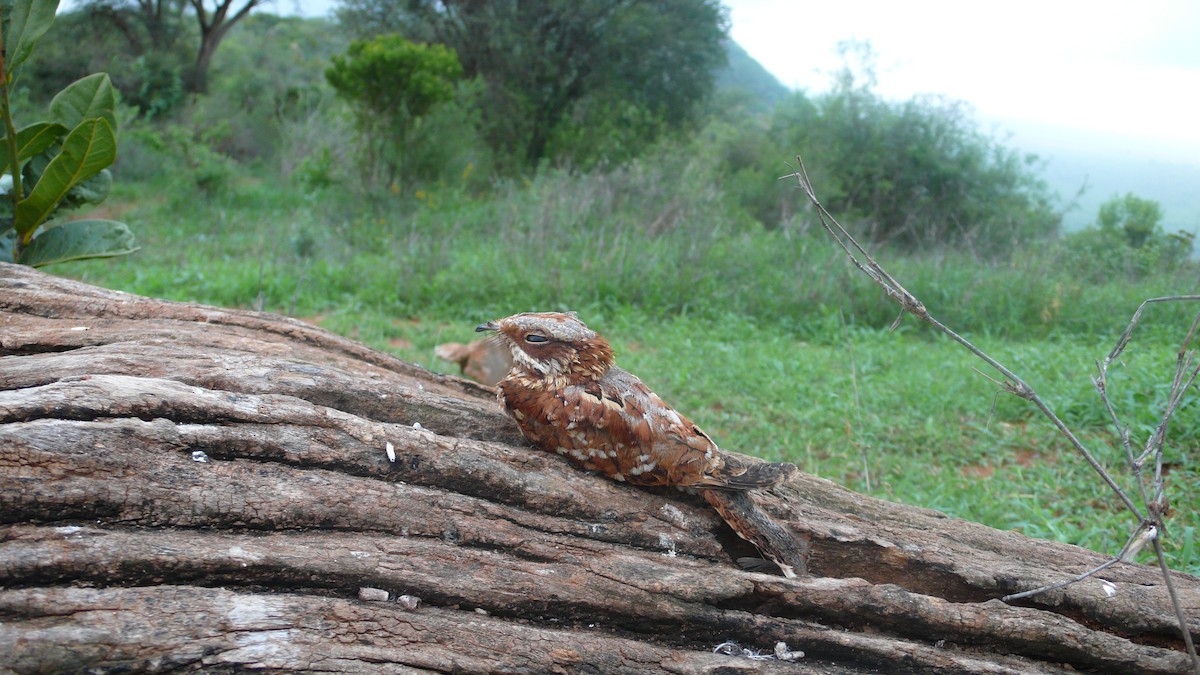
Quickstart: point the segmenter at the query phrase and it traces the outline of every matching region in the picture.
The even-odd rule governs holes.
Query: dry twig
[[[1042,412],[1097,473],[1138,522],[1120,553],[1110,560],[1084,573],[1061,582],[1005,596],[1004,602],[1026,598],[1078,582],[1121,562],[1132,562],[1138,552],[1151,542],[1178,621],[1182,637],[1196,674],[1200,675],[1200,663],[1163,554],[1160,536],[1166,531],[1163,518],[1167,509],[1162,469],[1165,441],[1171,418],[1200,373],[1191,345],[1200,327],[1200,313],[1194,320],[1179,349],[1175,374],[1160,422],[1148,439],[1140,455],[1134,456],[1127,425],[1122,425],[1107,395],[1107,368],[1126,348],[1145,308],[1152,303],[1188,301],[1200,301],[1200,295],[1183,295],[1148,299],[1141,304],[1117,344],[1105,359],[1097,364],[1098,375],[1093,380],[1124,447],[1140,492],[1142,507],[1138,506],[1105,468],[1032,387],[1013,372],[931,315],[925,305],[871,257],[867,251],[821,204],[809,179],[801,157],[797,156],[797,168],[785,178],[794,178],[813,206],[821,223],[855,266],[883,289],[903,309],[891,328],[898,326],[904,312],[910,312],[960,344],[1003,376],[1002,382],[989,377],[1007,392],[1029,401]],[[1147,486],[1143,468],[1152,457],[1155,467],[1152,481]]]

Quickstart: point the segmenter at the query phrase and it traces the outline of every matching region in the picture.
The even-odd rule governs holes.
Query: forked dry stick
[[[1167,428],[1186,391],[1192,386],[1200,370],[1189,348],[1200,324],[1200,314],[1195,318],[1179,349],[1171,390],[1159,424],[1147,440],[1145,450],[1136,458],[1133,453],[1128,426],[1120,423],[1118,415],[1109,398],[1107,377],[1109,366],[1119,358],[1128,344],[1146,306],[1155,303],[1175,301],[1200,301],[1200,296],[1170,296],[1150,299],[1143,302],[1133,316],[1129,325],[1105,359],[1096,363],[1098,375],[1093,378],[1093,383],[1118,434],[1148,516],[1137,524],[1126,543],[1114,558],[1089,571],[1065,581],[1006,596],[1002,600],[1010,601],[1029,597],[1083,580],[1119,562],[1133,562],[1139,552],[1152,542],[1156,551],[1160,551],[1160,536],[1166,532],[1164,517],[1167,510],[1162,470]],[[1182,621],[1183,614],[1165,565],[1160,554],[1159,561],[1175,611]],[[1143,469],[1146,461],[1152,454],[1155,458],[1155,475],[1151,491],[1147,490]]]
[[[1094,380],[1103,402],[1117,428],[1141,493],[1143,507],[1139,508],[1082,442],[1038,394],[1016,374],[931,315],[925,305],[874,260],[866,250],[821,204],[809,179],[801,157],[797,156],[797,168],[785,178],[794,178],[813,206],[821,223],[856,267],[880,286],[903,310],[891,327],[896,328],[906,311],[912,313],[955,341],[1001,374],[1004,380],[997,383],[1007,392],[1029,401],[1042,412],[1097,473],[1136,519],[1137,523],[1120,553],[1100,566],[1064,581],[1004,597],[1008,601],[1029,597],[1078,582],[1120,562],[1131,562],[1147,543],[1152,543],[1194,672],[1200,675],[1200,664],[1183,611],[1166,565],[1160,538],[1165,529],[1163,519],[1166,506],[1162,476],[1162,459],[1169,420],[1200,373],[1190,346],[1200,326],[1200,314],[1193,323],[1180,348],[1170,394],[1160,422],[1140,455],[1134,457],[1127,428],[1121,425],[1107,397],[1107,368],[1127,346],[1147,304],[1172,301],[1200,301],[1200,296],[1186,295],[1149,299],[1140,305],[1130,324],[1106,359],[1097,365],[1099,374]],[[1154,478],[1148,491],[1142,469],[1151,456],[1156,460]]]

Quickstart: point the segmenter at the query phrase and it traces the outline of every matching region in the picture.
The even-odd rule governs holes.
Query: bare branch
[[[1076,583],[1121,562],[1131,562],[1146,543],[1152,543],[1194,671],[1200,675],[1200,666],[1183,610],[1176,593],[1165,561],[1160,539],[1165,530],[1164,519],[1167,507],[1162,469],[1165,443],[1170,421],[1200,372],[1189,346],[1200,328],[1200,314],[1192,323],[1180,348],[1172,384],[1160,422],[1147,440],[1141,455],[1134,458],[1127,425],[1122,425],[1108,395],[1107,373],[1109,365],[1120,356],[1128,345],[1146,307],[1154,303],[1200,300],[1196,295],[1160,297],[1146,300],[1138,308],[1113,349],[1098,366],[1093,382],[1121,440],[1139,489],[1145,511],[1138,507],[1080,440],[1034,390],[1017,375],[932,316],[922,302],[908,291],[873,259],[865,249],[821,204],[809,179],[801,157],[797,156],[798,168],[788,178],[795,178],[813,206],[821,223],[857,268],[869,277],[906,311],[911,312],[954,340],[1004,376],[1003,382],[988,378],[1009,393],[1029,401],[1042,412],[1104,481],[1139,522],[1118,556],[1088,571],[1064,581],[1003,597],[1006,602],[1029,597]],[[1156,460],[1152,489],[1148,492],[1141,469],[1151,456]]]
[[[797,156],[798,169],[792,174],[816,210],[821,223],[857,267],[883,288],[887,294],[907,311],[922,319],[963,346],[1006,378],[1005,390],[1034,404],[1056,427],[1121,500],[1129,511],[1140,521],[1146,519],[1142,512],[1110,474],[1049,406],[1036,393],[1033,389],[1013,372],[931,315],[922,302],[905,289],[894,277],[875,262],[857,240],[821,205],[809,180],[801,157]],[[861,261],[851,249],[863,257]]]
[[[1153,298],[1144,301],[1135,312],[1129,324],[1104,362],[1104,369],[1121,354],[1127,346],[1144,310],[1148,305],[1156,303],[1182,301],[1200,301],[1200,295],[1178,295]],[[1193,322],[1191,329],[1187,335],[1181,348],[1181,355],[1186,349],[1197,329],[1197,323]],[[1200,321],[1199,315],[1196,321]]]
[[[1200,674],[1200,662],[1189,629],[1187,628],[1186,617],[1173,582],[1170,571],[1166,565],[1163,551],[1160,539],[1156,537],[1153,541],[1156,556],[1173,608],[1180,622],[1180,627],[1185,646],[1193,665],[1193,672]]]
[[[1149,532],[1143,523],[1129,537],[1120,554],[1100,565],[1069,579],[1022,592],[1006,595],[1000,599],[1005,602],[1022,599],[1068,586],[1086,579],[1120,562],[1126,561],[1127,553],[1133,549],[1135,543],[1143,533]]]

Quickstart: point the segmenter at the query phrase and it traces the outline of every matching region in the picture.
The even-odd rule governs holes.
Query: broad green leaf
[[[50,112],[54,122],[58,122],[72,129],[86,120],[99,117],[106,120],[114,133],[118,127],[115,110],[117,101],[116,91],[106,73],[96,73],[77,80],[57,94],[50,103]]]
[[[29,126],[17,132],[17,147],[19,160],[23,163],[29,158],[46,150],[67,132],[67,128],[60,124],[45,122],[40,122]],[[0,141],[0,173],[10,172],[11,166],[11,160],[7,143]]]
[[[95,175],[77,184],[71,188],[60,203],[59,208],[75,208],[85,205],[95,205],[103,202],[111,191],[112,181],[112,175],[108,169],[104,169]]]
[[[116,139],[112,129],[104,119],[95,118],[83,122],[71,132],[64,141],[60,154],[51,160],[27,198],[17,204],[14,222],[18,234],[26,237],[44,221],[73,186],[96,174],[116,160]]]
[[[77,220],[43,230],[21,253],[19,263],[37,267],[79,259],[109,257],[128,254],[138,250],[132,233],[124,223],[106,220]]]
[[[43,36],[53,23],[59,3],[58,0],[14,0],[7,31],[2,38],[6,49],[6,75],[11,78],[14,69],[29,57],[37,41]]]

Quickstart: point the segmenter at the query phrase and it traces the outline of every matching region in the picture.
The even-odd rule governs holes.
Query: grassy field
[[[100,215],[121,218],[136,230],[143,250],[125,259],[69,264],[50,271],[138,294],[299,315],[435,370],[454,371],[433,357],[434,344],[472,339],[478,321],[531,309],[571,309],[613,341],[619,362],[708,430],[725,447],[767,458],[792,460],[808,471],[869,494],[928,507],[998,527],[1115,553],[1128,535],[1132,520],[1099,479],[1030,406],[1003,393],[973,368],[986,369],[966,352],[908,318],[896,332],[886,330],[897,310],[843,260],[823,233],[799,224],[767,231],[727,206],[701,169],[680,158],[678,166],[644,172],[635,167],[586,177],[550,170],[482,197],[454,188],[429,189],[378,203],[358,203],[331,190],[313,193],[273,180],[244,178],[208,197],[168,179],[119,185]],[[1095,360],[1107,354],[1142,297],[1197,291],[1196,273],[1100,283],[1077,281],[1057,258],[1033,250],[1002,264],[982,264],[963,255],[902,256],[882,250],[878,258],[940,317],[1027,379],[1128,486],[1121,451],[1090,382]],[[1151,312],[1111,379],[1112,400],[1140,446],[1161,412],[1178,345],[1195,307],[1160,307]],[[1175,568],[1200,573],[1195,547],[1200,501],[1200,412],[1195,393],[1177,414],[1167,452],[1168,495],[1174,508],[1167,546]]]

